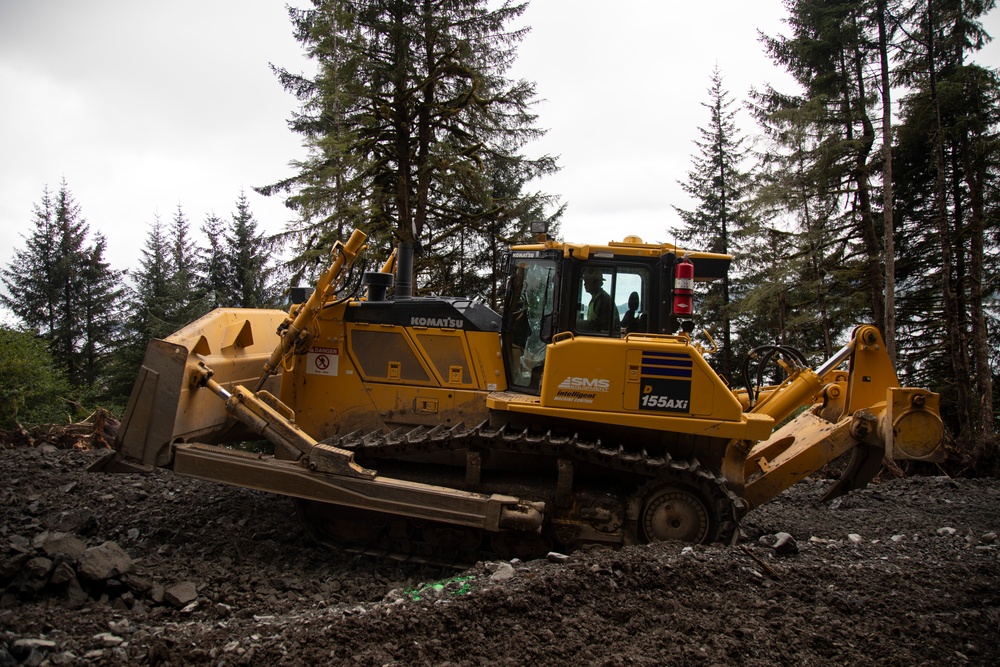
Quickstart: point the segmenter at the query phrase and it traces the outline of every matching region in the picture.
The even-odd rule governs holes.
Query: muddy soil
[[[668,542],[613,551],[596,550],[529,562],[483,562],[464,572],[396,563],[332,551],[305,538],[289,499],[155,472],[151,475],[86,473],[85,468],[103,452],[66,450],[44,445],[0,450],[0,665],[279,665],[320,664],[373,665],[1000,665],[1000,481],[925,477],[889,480],[823,506],[816,501],[826,481],[806,481],[745,518],[739,545],[695,547]],[[770,546],[781,531],[793,537],[780,551]]]

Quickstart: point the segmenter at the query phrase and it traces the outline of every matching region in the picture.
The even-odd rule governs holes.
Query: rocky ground
[[[689,547],[672,543],[572,554],[568,559],[481,563],[464,572],[386,562],[331,551],[304,538],[291,500],[159,473],[146,476],[90,474],[84,468],[103,453],[37,445],[0,448],[0,665],[82,664],[219,665],[332,664],[367,665],[847,665],[1000,665],[1000,481],[925,477],[894,479],[851,494],[828,506],[815,502],[824,482],[805,482],[744,519],[744,539],[736,547]],[[771,546],[781,531],[794,538],[781,553]]]

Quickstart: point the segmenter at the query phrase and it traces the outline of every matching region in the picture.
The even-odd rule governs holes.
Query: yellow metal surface
[[[542,381],[541,399],[544,406],[571,409],[637,413],[654,411],[668,417],[684,415],[720,421],[742,421],[742,411],[739,403],[698,351],[680,336],[630,336],[624,340],[581,336],[571,336],[559,339],[547,347],[545,369]]]
[[[364,386],[369,398],[368,410],[376,410],[387,428],[393,428],[411,425],[421,425],[432,426],[440,424],[453,425],[464,423],[469,427],[488,419],[484,393],[477,391],[419,387],[396,386],[367,382]]]
[[[823,386],[823,382],[812,369],[805,368],[795,371],[785,384],[763,396],[750,412],[769,415],[777,422],[781,422],[792,414],[797,409],[812,402]]]
[[[346,243],[336,242],[331,251],[332,262],[320,277],[314,290],[305,303],[293,308],[285,323],[278,342],[263,367],[263,373],[253,391],[260,390],[267,375],[277,373],[283,361],[300,341],[300,336],[307,331],[335,292],[359,253],[364,249],[365,233],[355,229]]]
[[[941,462],[945,457],[945,450],[943,444],[944,428],[939,413],[940,395],[926,390],[913,388],[892,388],[887,391],[886,409],[879,422],[881,434],[886,443],[886,455],[893,458]]]
[[[289,356],[281,388],[281,400],[295,408],[297,424],[320,440],[358,430],[375,431],[409,425],[476,424],[489,417],[484,398],[487,392],[507,388],[500,353],[500,340],[498,332],[477,332],[421,326],[409,327],[385,324],[344,323],[344,317],[349,303],[327,307],[315,320],[300,354]]]
[[[569,243],[552,240],[540,243],[518,245],[510,248],[514,251],[560,250],[566,257],[572,257],[584,261],[593,258],[604,258],[613,256],[624,257],[661,257],[666,255],[687,256],[695,262],[716,260],[728,263],[732,259],[732,255],[684,249],[670,243],[643,243],[638,237],[632,236],[621,242],[610,241],[606,244],[589,244]]]
[[[699,351],[684,336],[629,335],[625,340],[566,335],[557,338],[547,349],[540,396],[521,399],[519,395],[491,396],[487,404],[493,409],[590,422],[704,436],[757,440],[769,436],[775,422],[769,415],[744,414],[738,400],[707,363]]]
[[[939,461],[944,457],[943,428],[939,413],[939,395],[923,389],[899,387],[896,374],[890,363],[880,334],[873,326],[859,326],[849,344],[833,359],[848,361],[848,372],[835,369],[839,363],[829,363],[819,370],[823,377],[808,369],[794,373],[783,387],[769,388],[765,399],[756,408],[780,418],[797,404],[808,405],[811,396],[816,403],[749,451],[743,469],[745,497],[752,507],[766,501],[843,454],[859,447],[867,450],[850,463],[838,484],[838,493],[863,486],[876,474],[882,457]]]
[[[513,521],[533,523],[535,527],[541,524],[542,515],[537,508],[543,508],[543,503],[522,501],[513,496],[473,493],[379,476],[371,478],[318,474],[297,463],[213,447],[194,445],[178,445],[176,453],[175,472],[192,477],[296,497],[379,511],[396,515],[415,517],[496,531]]]
[[[683,416],[673,417],[656,414],[652,415],[618,412],[607,412],[581,408],[570,415],[563,409],[543,406],[537,397],[511,392],[498,392],[488,395],[486,402],[489,409],[545,418],[562,419],[571,418],[580,422],[638,428],[669,433],[678,433],[736,440],[758,440],[766,437],[773,431],[774,421],[766,415],[744,414],[740,421],[724,421]]]
[[[850,420],[838,423],[831,423],[809,412],[804,412],[775,432],[771,438],[756,445],[747,456],[745,474],[744,497],[750,508],[760,505],[821,468],[828,463],[856,446],[857,441],[850,432]]]
[[[282,310],[220,309],[206,315],[163,340],[151,341],[123,418],[118,437],[123,455],[148,465],[162,466],[170,464],[170,444],[195,440],[211,443],[245,433],[245,428],[233,430],[234,422],[227,414],[223,403],[193,383],[200,363],[212,368],[217,382],[226,388],[256,381],[263,365],[278,341],[275,331],[286,315]],[[266,389],[276,392],[281,377],[273,377],[265,385]]]
[[[854,347],[849,365],[849,374],[847,388],[847,403],[845,407],[845,414],[854,412],[865,407],[877,404],[886,400],[886,389],[899,386],[898,378],[889,360],[881,334],[874,326],[866,325],[856,328],[853,338]]]

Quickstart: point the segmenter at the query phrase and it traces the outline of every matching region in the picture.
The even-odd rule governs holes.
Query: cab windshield
[[[510,300],[507,332],[504,345],[507,358],[510,362],[507,366],[509,384],[516,390],[534,393],[539,392],[546,348],[553,335],[554,315],[557,287],[557,273],[555,261],[545,259],[517,259],[512,277],[512,292]]]

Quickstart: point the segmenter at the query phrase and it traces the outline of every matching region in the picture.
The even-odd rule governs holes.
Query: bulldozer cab
[[[670,309],[676,262],[680,253],[673,245],[647,244],[634,240],[600,246],[582,246],[551,241],[513,248],[508,259],[508,279],[504,310],[502,346],[509,390],[520,393],[539,395],[547,347],[558,333],[618,340],[629,334],[673,334],[681,325]],[[698,253],[695,281],[722,278],[728,268],[729,256]]]

